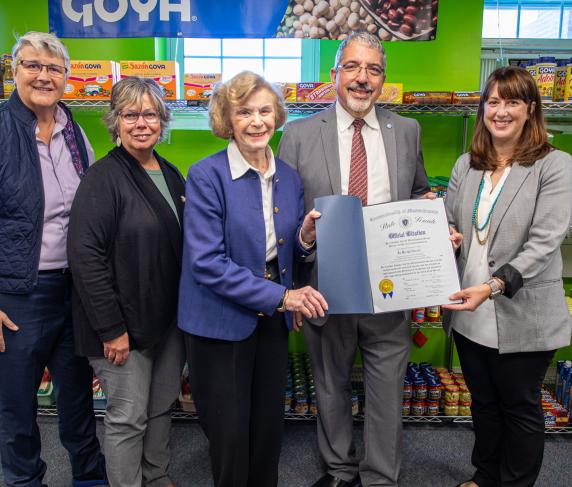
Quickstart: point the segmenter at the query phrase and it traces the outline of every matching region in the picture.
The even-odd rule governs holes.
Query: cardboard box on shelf
[[[155,80],[163,90],[165,100],[175,100],[180,99],[180,93],[179,84],[177,80],[177,74],[179,71],[178,64],[174,61],[120,61],[120,78],[122,79],[131,76],[137,76],[145,78],[150,78]]]
[[[321,82],[305,82],[296,84],[296,102],[332,102],[336,101],[336,95],[335,86],[330,82],[325,83]]]
[[[222,73],[185,73],[184,78],[184,100],[207,101],[209,100],[217,84],[222,80]]]
[[[8,54],[4,54],[2,57],[2,61],[4,65],[3,86],[3,95],[7,100],[15,89],[15,85],[12,73],[12,56]]]
[[[378,103],[395,104],[403,104],[403,83],[384,83],[381,94],[378,99]]]
[[[109,100],[111,96],[112,85],[118,80],[118,67],[116,62],[105,60],[72,60],[70,73],[67,82],[63,99]]]

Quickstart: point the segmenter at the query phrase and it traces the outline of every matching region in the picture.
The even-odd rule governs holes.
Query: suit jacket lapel
[[[332,194],[341,194],[341,178],[340,165],[339,150],[337,132],[337,124],[335,107],[323,112],[322,121],[323,122],[320,129],[321,133],[321,140],[323,147],[327,168],[332,189]],[[311,140],[309,143],[313,143]]]
[[[398,169],[395,127],[390,112],[376,107],[376,113],[381,130],[385,149],[389,175],[390,179],[390,188],[392,201],[398,201]]]
[[[465,176],[459,182],[460,188],[458,199],[461,206],[461,216],[458,231],[464,235],[464,239],[465,257],[468,256],[472,239],[473,228],[472,223],[473,209],[481,182],[483,172],[469,168]]]
[[[489,246],[493,241],[500,223],[509,207],[513,201],[520,188],[526,179],[530,172],[531,166],[525,167],[515,162],[512,167],[510,172],[506,179],[491,217],[489,239]]]

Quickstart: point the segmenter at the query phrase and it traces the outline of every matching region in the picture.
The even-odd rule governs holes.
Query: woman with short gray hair
[[[68,245],[70,264],[74,277],[74,328],[76,336],[76,353],[88,357],[107,397],[104,446],[107,454],[107,473],[111,487],[173,486],[168,474],[169,459],[170,409],[178,394],[184,357],[183,339],[176,325],[177,297],[181,263],[184,181],[177,168],[158,155],[154,147],[163,137],[170,118],[169,111],[163,102],[161,89],[153,80],[132,77],[121,80],[113,87],[110,110],[103,119],[117,146],[91,168],[79,188],[71,212]]]
[[[0,449],[4,483],[8,486],[40,487],[48,466],[41,458],[41,437],[36,421],[37,409],[36,394],[46,365],[52,376],[58,410],[59,436],[70,457],[73,487],[106,486],[104,462],[97,437],[92,404],[92,371],[87,360],[74,354],[74,340],[70,302],[72,283],[66,251],[69,212],[76,190],[94,157],[90,143],[71,113],[60,100],[64,94],[69,67],[69,57],[65,47],[55,35],[40,32],[29,32],[18,39],[13,49],[12,71],[16,88],[9,100],[0,107]]]

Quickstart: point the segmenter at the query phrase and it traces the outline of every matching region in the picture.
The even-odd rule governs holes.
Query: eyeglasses
[[[159,115],[155,112],[147,111],[145,112],[130,112],[120,113],[121,118],[123,119],[125,123],[130,124],[134,124],[138,121],[140,117],[143,117],[144,121],[151,124],[157,123],[159,120]]]
[[[59,78],[63,77],[67,72],[67,67],[55,64],[44,64],[34,61],[20,60],[19,63],[25,70],[31,74],[39,74],[45,66],[47,72],[50,77]]]
[[[345,73],[356,76],[360,74],[362,69],[365,69],[366,73],[369,77],[376,78],[381,77],[384,72],[383,68],[379,65],[369,65],[363,66],[353,62],[351,62],[344,64],[337,67]]]

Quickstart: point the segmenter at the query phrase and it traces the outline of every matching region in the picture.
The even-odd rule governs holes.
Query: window
[[[183,40],[183,53],[184,73],[222,73],[223,80],[227,80],[242,70],[250,70],[264,76],[268,81],[297,82],[302,81],[302,47],[303,43],[301,39],[204,39],[188,38]]]
[[[572,0],[485,0],[484,5],[483,28],[483,38],[523,38],[546,39],[572,39]]]

